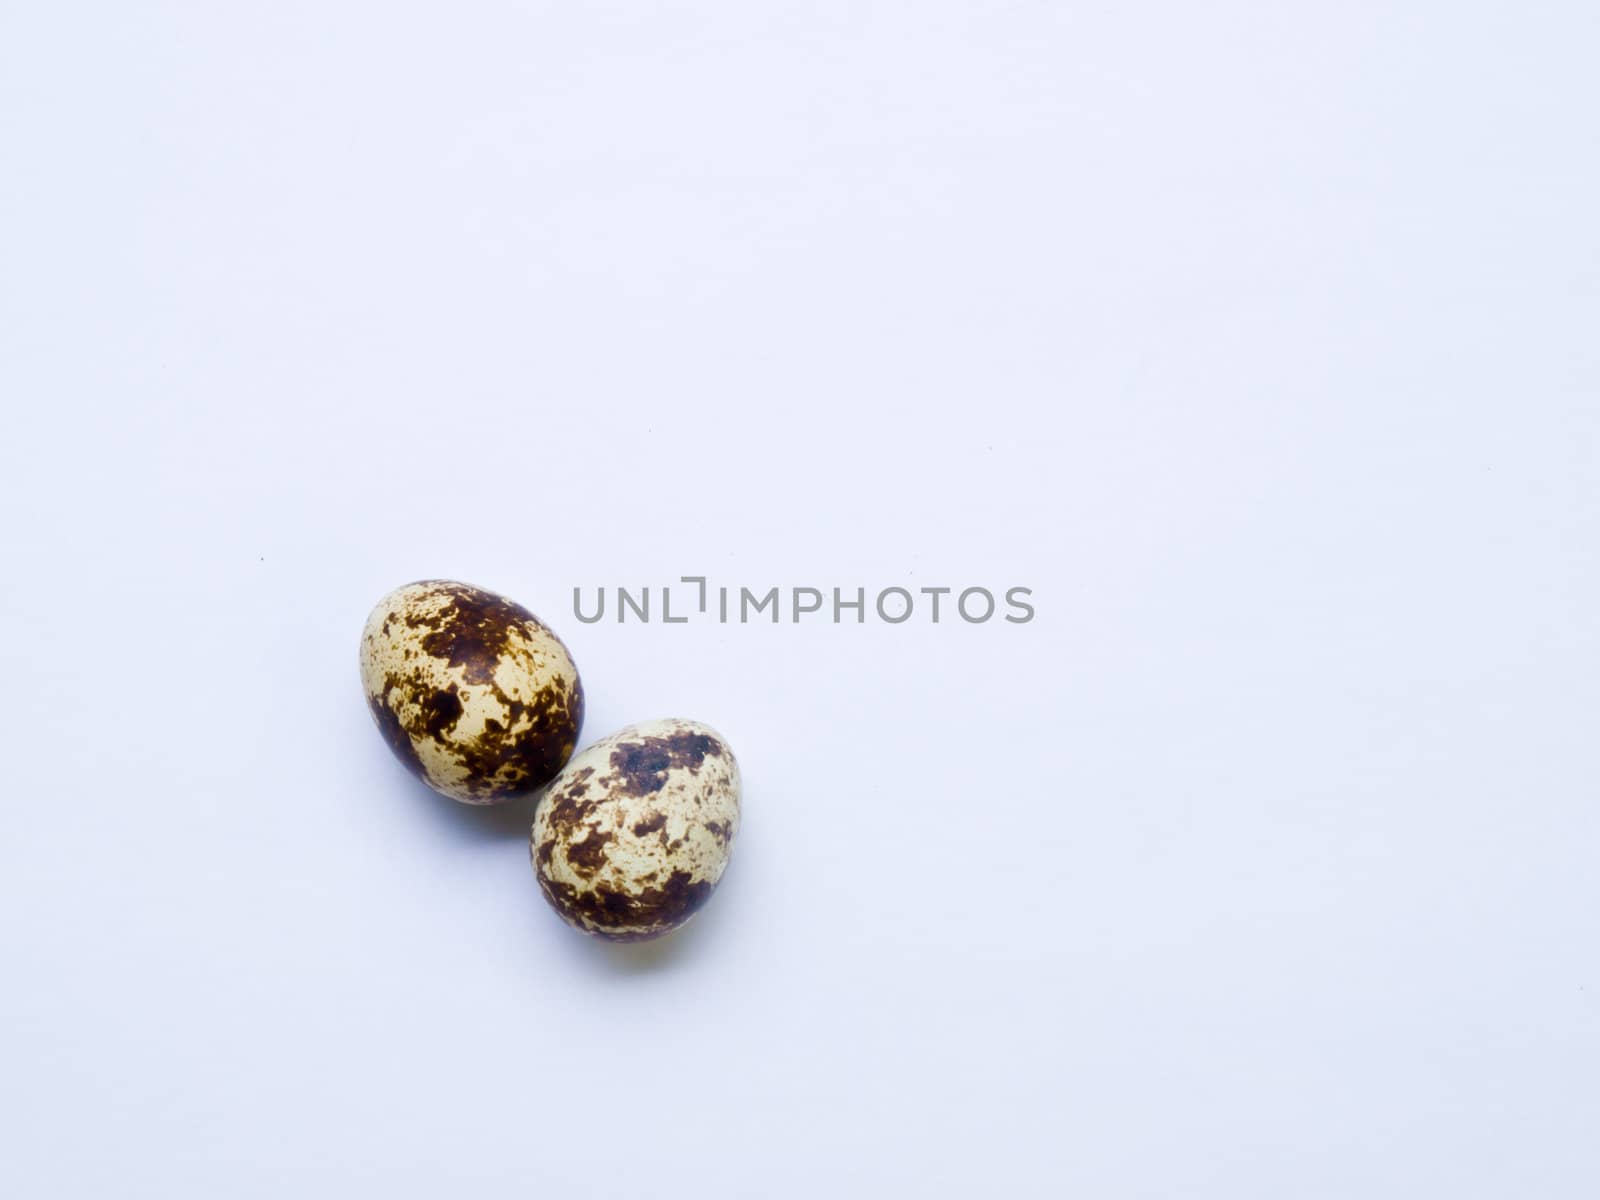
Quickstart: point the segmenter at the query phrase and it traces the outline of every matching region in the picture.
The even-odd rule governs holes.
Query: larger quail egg
[[[380,600],[367,621],[361,643],[361,675],[371,713],[395,756],[432,788],[468,804],[494,804],[547,783],[570,758],[581,728],[584,700],[577,669],[561,639],[527,609],[495,593],[463,583],[435,580],[404,585]]]

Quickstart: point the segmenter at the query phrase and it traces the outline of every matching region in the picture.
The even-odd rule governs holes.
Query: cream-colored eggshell
[[[406,585],[390,593],[372,610],[361,639],[361,673],[370,711],[395,756],[433,789],[469,804],[494,804],[547,783],[569,759],[581,729],[584,700],[576,665],[560,639],[528,610],[497,594],[462,583],[436,580]]]
[[[638,941],[659,936],[685,923],[708,899],[727,866],[740,821],[740,770],[725,740],[712,727],[693,721],[670,719],[632,725],[579,752],[550,785],[536,810],[530,845],[534,868],[544,897],[564,920],[583,932],[618,941]]]

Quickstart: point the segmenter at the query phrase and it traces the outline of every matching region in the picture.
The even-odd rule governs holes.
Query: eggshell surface
[[[583,691],[575,664],[562,641],[526,608],[492,592],[459,582],[432,580],[399,587],[378,603],[366,623],[361,643],[361,675],[371,714],[395,756],[429,786],[449,797],[470,804],[494,804],[544,785],[559,771],[575,747],[583,719]]]
[[[544,897],[566,922],[583,932],[618,942],[656,938],[684,924],[706,903],[728,864],[739,823],[741,782],[738,765],[725,740],[712,727],[693,721],[670,719],[632,725],[579,752],[550,785],[535,814],[530,844],[535,872]]]

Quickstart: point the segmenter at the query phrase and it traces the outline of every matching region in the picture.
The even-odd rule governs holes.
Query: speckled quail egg
[[[494,804],[547,783],[568,760],[578,739],[585,702],[577,668],[562,641],[527,609],[493,592],[458,582],[432,580],[402,586],[383,598],[368,617],[361,643],[361,674],[371,713],[394,755],[429,786],[449,797],[468,804]]]
[[[730,748],[713,728],[693,721],[670,719],[634,724],[587,747],[550,784],[536,810],[530,843],[534,869],[545,898],[566,922],[583,932],[616,941],[637,941],[658,937],[684,924],[708,899],[728,864],[740,816],[740,772]]]

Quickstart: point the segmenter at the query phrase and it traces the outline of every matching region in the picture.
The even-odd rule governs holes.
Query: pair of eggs
[[[561,639],[527,609],[491,591],[452,581],[426,581],[399,587],[378,603],[366,623],[361,646],[361,674],[371,714],[394,755],[427,785],[463,804],[496,804],[541,788],[529,842],[541,893],[563,919],[583,932],[622,942],[655,938],[683,924],[708,900],[727,865],[739,824],[740,774],[732,752],[718,732],[699,722],[671,719],[631,725],[574,754],[584,716],[584,693],[576,666]]]

